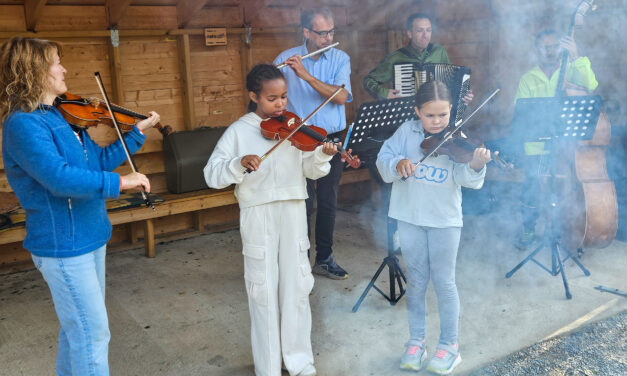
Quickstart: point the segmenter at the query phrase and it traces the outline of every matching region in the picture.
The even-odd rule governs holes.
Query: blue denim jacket
[[[26,214],[26,235],[23,247],[39,257],[70,257],[88,253],[106,244],[111,235],[111,225],[106,212],[105,199],[118,197],[120,190],[120,176],[112,171],[126,159],[120,140],[105,148],[101,148],[91,139],[86,131],[82,131],[82,145],[67,122],[54,107],[42,105],[31,113],[17,111],[8,116],[2,127],[2,150],[6,175]],[[131,153],[137,152],[145,140],[145,136],[135,128],[124,136]]]

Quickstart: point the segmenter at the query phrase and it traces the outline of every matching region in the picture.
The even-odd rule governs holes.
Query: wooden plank
[[[239,6],[224,6],[220,7],[213,6],[209,7],[206,7],[196,12],[187,24],[186,28],[224,27],[238,27],[244,24],[243,8]],[[227,34],[227,43],[230,43],[229,37]],[[204,43],[204,37],[203,39],[203,45]]]
[[[21,242],[24,240],[26,233],[25,226],[17,226],[0,232],[0,244],[7,244],[15,242]]]
[[[255,19],[254,26],[262,28],[275,26],[277,24],[277,20],[280,20],[281,24],[285,26],[295,27],[298,28],[300,23],[300,9],[296,8],[270,8],[266,7],[259,10],[259,15]],[[245,11],[245,15],[250,12]]]
[[[151,258],[155,258],[155,252],[154,229],[153,219],[148,219],[144,221],[144,234],[145,256]]]
[[[105,37],[109,37],[109,32],[106,28],[106,17],[103,7],[101,18],[100,14],[93,20],[95,25],[81,30],[80,34],[71,28],[58,27],[52,28],[48,27],[44,30],[36,32],[24,31],[19,32],[13,31],[0,31],[0,39],[7,39],[14,36],[33,37],[53,39],[68,38],[75,39]],[[133,37],[147,37],[166,36],[171,37],[185,34],[192,35],[204,35],[204,29],[166,29],[160,28],[158,29],[120,30],[120,37],[130,38]],[[294,26],[266,26],[251,28],[254,35],[293,33],[299,32],[299,28]],[[242,27],[228,27],[227,34],[239,35],[244,33],[245,29]],[[383,30],[367,30],[370,32],[379,32]],[[105,26],[100,26],[100,20]],[[78,29],[79,24],[74,27]],[[361,27],[360,30],[366,30]]]
[[[190,20],[195,16],[197,12],[201,10],[207,2],[206,0],[178,0],[176,6],[177,20],[179,28],[183,28],[187,27]]]
[[[108,44],[109,54],[109,66],[111,77],[111,84],[112,88],[111,93],[111,101],[116,104],[120,106],[125,106],[124,102],[123,83],[122,79],[121,70],[120,50],[119,46],[115,46],[114,47],[110,40]]]
[[[250,70],[252,69],[252,45],[251,47],[252,40],[247,40],[246,34],[241,35],[240,52],[241,79],[242,97],[242,102],[244,103],[243,110],[247,110],[247,107],[250,101],[249,93],[246,87],[246,80],[245,78]]]
[[[179,58],[179,68],[181,76],[182,96],[183,110],[185,129],[190,130],[194,129],[196,123],[194,106],[192,74],[191,67],[190,44],[189,35],[182,35],[177,38]]]
[[[108,34],[107,28],[108,26],[106,12],[103,6],[56,6],[47,6],[43,9],[41,18],[37,25],[38,35],[40,31],[52,31],[63,30],[74,31],[73,35],[68,35],[68,37],[75,37],[79,35],[76,31],[81,31],[79,36],[84,36],[86,31],[90,30],[97,31],[104,31]]]
[[[1,171],[0,172],[0,191],[3,192],[11,192],[12,190],[8,182],[5,171],[3,170]]]
[[[161,29],[177,29],[178,26],[175,6],[134,6],[137,5],[133,0],[133,4],[126,9],[124,16],[119,21],[119,28],[123,30]]]
[[[172,199],[156,206],[156,210],[154,211],[148,208],[140,208],[123,210],[109,213],[109,219],[113,225],[143,220],[151,218],[156,218],[168,216],[176,214],[185,213],[197,210],[228,205],[235,204],[236,200],[232,191],[213,192],[209,195],[186,199]],[[3,236],[0,236],[0,242],[4,241]]]
[[[13,33],[16,31],[22,31],[26,30],[25,15],[25,11],[23,6],[19,5],[10,6],[8,5],[2,5],[0,8],[0,31],[5,32],[9,32]]]
[[[164,161],[162,153],[147,153],[143,154],[136,154],[133,158],[138,171],[143,174],[148,174],[161,173],[165,171]],[[127,162],[125,163],[113,171],[121,175],[125,175],[131,173],[131,169]]]
[[[491,4],[495,1],[485,0],[451,0],[447,1],[437,1],[437,16],[438,22],[445,22],[449,20],[454,20],[458,22],[463,20],[474,19],[482,19],[486,20],[494,17]]]
[[[24,0],[24,12],[27,30],[36,31],[37,24],[41,18],[46,2],[46,0]]]
[[[361,168],[363,169],[352,170],[348,170],[343,172],[340,182],[340,185],[360,182],[367,181],[371,179],[370,171],[367,169]]]
[[[118,27],[117,26],[119,22],[124,15],[132,0],[106,0],[105,4],[108,21],[109,27],[110,28]]]
[[[244,25],[252,25],[256,23],[260,15],[261,10],[269,5],[273,0],[248,0],[244,5]]]
[[[0,263],[2,274],[7,270],[6,266],[11,266],[11,267],[17,263],[27,262],[30,261],[30,269],[34,266],[32,262],[31,254],[23,248],[20,239],[20,241],[15,243],[3,245],[0,249]]]

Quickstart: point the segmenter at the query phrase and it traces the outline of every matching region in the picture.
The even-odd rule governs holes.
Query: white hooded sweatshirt
[[[292,146],[288,140],[281,145],[262,162],[258,170],[250,173],[244,174],[245,169],[241,164],[242,157],[253,154],[261,156],[279,141],[267,139],[261,135],[260,124],[262,120],[256,113],[250,112],[239,119],[229,126],[218,142],[204,169],[204,175],[207,185],[212,188],[221,189],[236,183],[235,194],[241,209],[276,201],[308,198],[305,178],[316,179],[329,174],[331,156],[323,153],[321,145],[312,152],[303,152]]]

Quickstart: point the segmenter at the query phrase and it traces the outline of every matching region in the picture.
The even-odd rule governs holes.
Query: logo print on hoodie
[[[448,170],[441,168],[428,165],[421,164],[415,172],[415,179],[423,179],[434,182],[438,183],[442,183],[447,180],[448,174]]]

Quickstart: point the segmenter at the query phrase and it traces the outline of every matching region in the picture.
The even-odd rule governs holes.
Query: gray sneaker
[[[462,360],[458,350],[458,344],[450,345],[438,344],[435,355],[433,357],[430,361],[427,367],[427,370],[434,373],[442,375],[446,375],[450,374],[453,370]]]
[[[405,350],[401,359],[400,365],[400,369],[407,370],[418,371],[422,368],[423,364],[427,357],[427,354],[425,346],[425,341],[409,340],[405,346]]]

